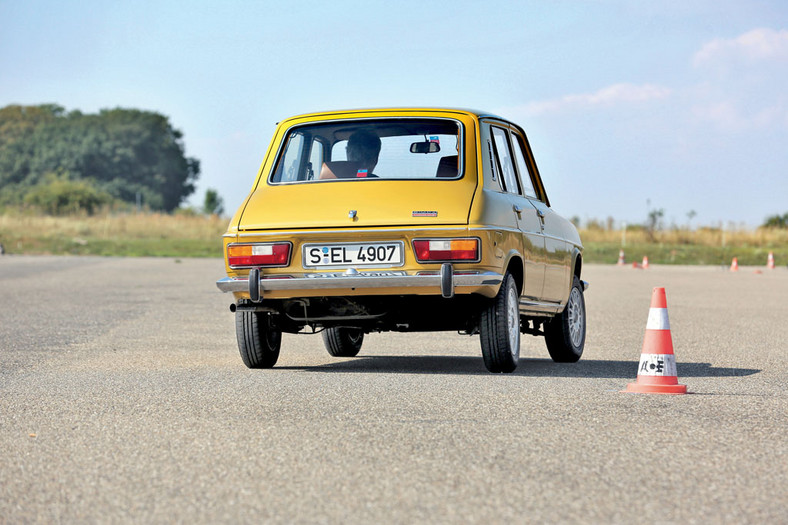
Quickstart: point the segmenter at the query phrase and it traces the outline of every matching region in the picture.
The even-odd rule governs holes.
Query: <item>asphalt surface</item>
[[[586,293],[589,327],[585,354],[579,364],[553,364],[541,338],[523,336],[522,359],[514,375],[491,375],[484,370],[477,338],[450,333],[368,335],[359,358],[330,358],[319,335],[285,335],[279,364],[269,371],[246,370],[237,352],[229,298],[216,289],[213,282],[224,274],[221,260],[89,258],[2,256],[0,260],[0,523],[159,523],[163,522],[370,523],[501,523],[505,522],[646,523],[788,523],[788,404],[787,400],[788,270],[743,268],[736,274],[720,268],[587,266],[584,276],[592,285]],[[691,393],[682,397],[620,393],[635,378],[653,286],[665,286],[679,378]]]

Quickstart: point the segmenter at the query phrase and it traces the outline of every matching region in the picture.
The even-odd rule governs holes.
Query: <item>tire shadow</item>
[[[364,373],[462,375],[492,375],[485,368],[481,357],[461,356],[360,356],[355,358],[342,359],[330,364],[314,366],[276,366],[274,370],[294,370],[308,372],[337,373]],[[637,374],[638,361],[581,360],[570,364],[555,363],[549,359],[521,358],[517,369],[511,374],[500,374],[505,375],[542,377],[570,377],[593,378],[634,379]],[[709,363],[678,362],[679,377],[726,377],[747,376],[762,372],[758,369],[716,367]]]

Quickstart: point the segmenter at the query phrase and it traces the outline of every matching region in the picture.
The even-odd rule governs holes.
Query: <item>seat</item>
[[[441,158],[437,169],[436,176],[438,178],[452,178],[458,176],[458,155],[454,155],[452,156],[445,156]]]
[[[351,161],[330,161],[324,163],[319,179],[324,179],[337,178],[341,179],[348,178],[361,178],[365,177],[376,178],[374,174],[367,173],[363,163]]]

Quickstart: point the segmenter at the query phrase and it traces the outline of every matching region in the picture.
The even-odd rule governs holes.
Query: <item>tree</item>
[[[0,202],[12,203],[44,180],[47,173],[66,173],[71,180],[89,180],[97,189],[125,202],[134,203],[138,192],[150,209],[172,211],[194,190],[200,167],[197,159],[185,157],[182,133],[171,125],[168,118],[158,113],[131,109],[102,110],[97,114],[84,114],[78,111],[67,113],[62,107],[50,104],[38,106],[10,106],[0,109]]]
[[[648,214],[648,218],[646,224],[646,234],[650,241],[653,242],[656,240],[656,231],[661,230],[663,225],[662,224],[662,219],[664,215],[664,209],[656,209],[650,210]]]
[[[783,215],[775,215],[767,217],[767,218],[762,227],[769,228],[788,228],[788,212]]]
[[[208,215],[221,215],[224,211],[223,200],[215,189],[209,189],[206,191],[203,208],[203,212]]]
[[[687,225],[688,229],[691,227],[691,222],[693,219],[697,214],[698,213],[694,210],[690,210],[686,215],[687,215],[688,221]]]

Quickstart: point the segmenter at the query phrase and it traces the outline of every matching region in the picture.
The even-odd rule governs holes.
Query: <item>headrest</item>
[[[458,176],[458,155],[454,155],[452,156],[445,156],[441,158],[437,170],[436,177],[441,178],[450,178]]]

